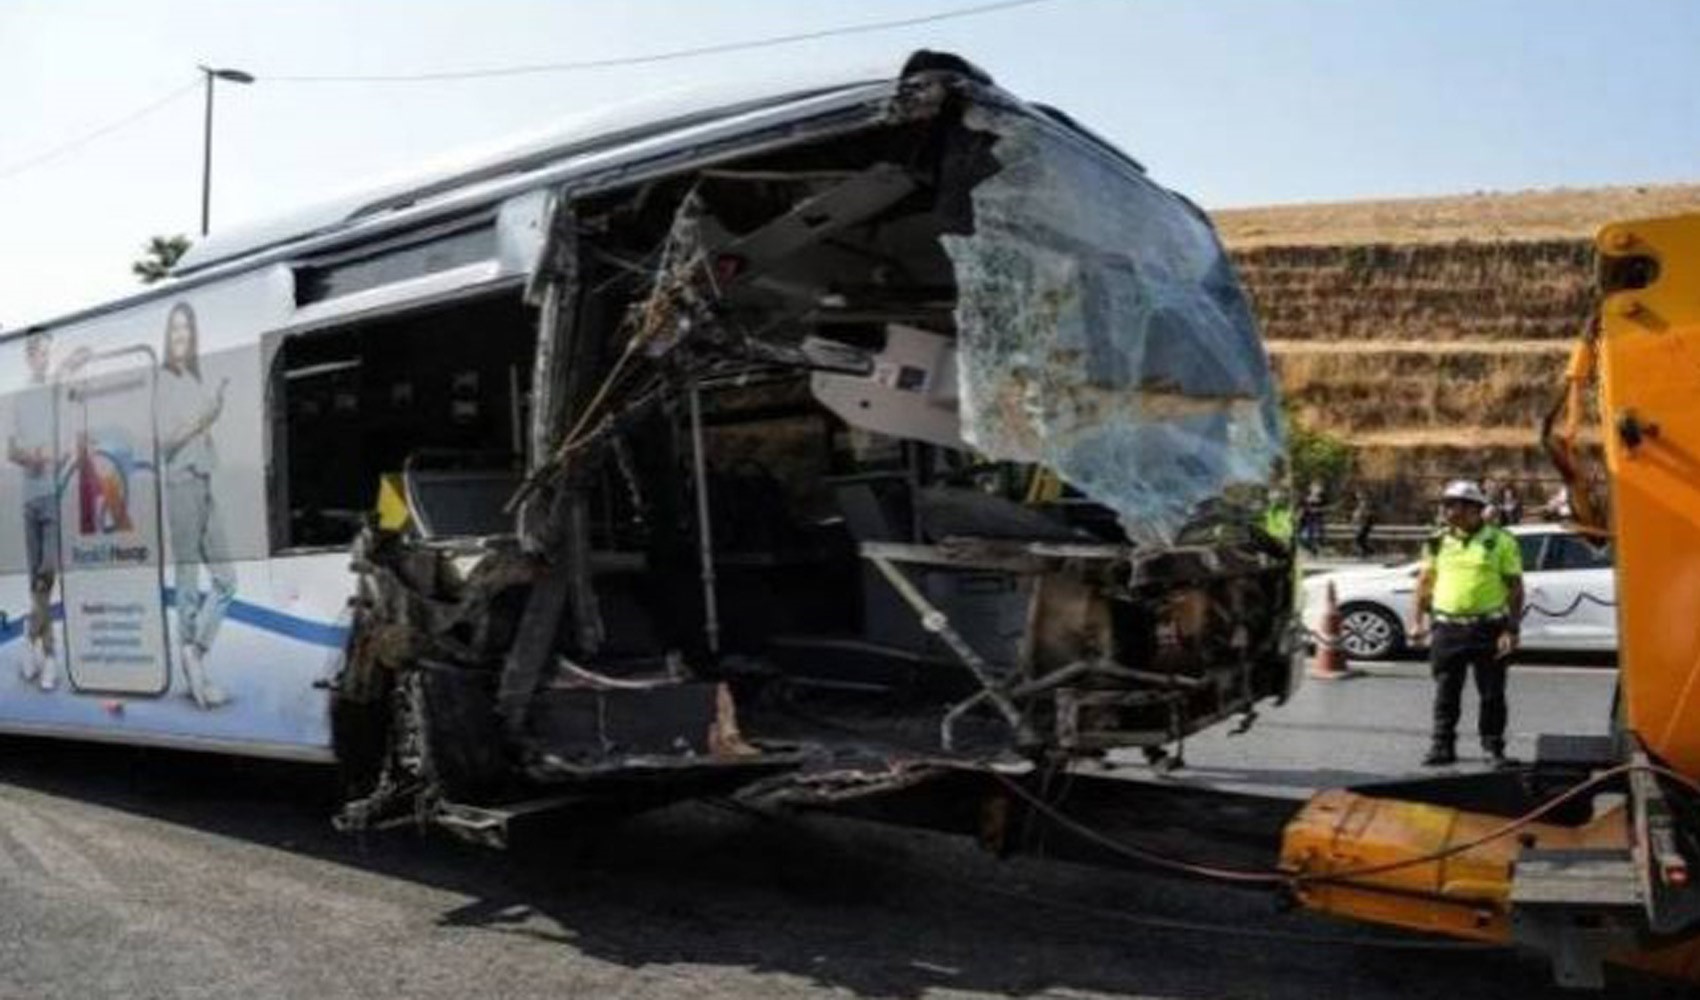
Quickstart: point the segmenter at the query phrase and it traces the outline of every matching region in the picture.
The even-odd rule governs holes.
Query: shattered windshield
[[[1171,541],[1203,502],[1223,496],[1235,486],[1266,483],[1282,451],[1282,432],[1271,378],[1252,315],[1210,226],[1190,205],[1144,178],[1131,164],[1040,119],[978,104],[968,112],[965,126],[995,134],[996,173],[973,188],[974,234],[940,237],[957,271],[961,433],[967,443],[994,458],[1045,464],[1087,495],[1118,513],[1129,536],[1142,541]]]

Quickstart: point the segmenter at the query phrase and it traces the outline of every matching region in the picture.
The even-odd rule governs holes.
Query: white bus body
[[[1226,646],[1204,633],[1203,619],[1155,590],[1168,542],[1230,486],[1262,483],[1281,447],[1271,380],[1244,300],[1203,213],[1143,177],[1143,169],[1054,111],[1022,104],[955,57],[923,55],[897,76],[635,106],[529,146],[197,245],[162,286],[0,339],[0,436],[8,442],[0,482],[0,731],[316,760],[333,760],[332,700],[356,620],[350,546],[389,475],[434,452],[490,458],[476,502],[448,506],[435,536],[515,536],[513,520],[491,525],[504,469],[517,485],[562,438],[562,377],[548,351],[574,310],[624,280],[608,311],[628,308],[661,281],[650,242],[627,253],[615,218],[641,218],[646,240],[684,231],[697,180],[764,192],[701,224],[702,239],[719,242],[745,311],[803,301],[825,331],[860,331],[828,351],[813,334],[706,358],[720,385],[742,390],[737,364],[788,377],[826,429],[1052,469],[1111,512],[1091,523],[1051,524],[1017,560],[996,557],[964,577],[948,551],[847,530],[845,516],[808,522],[834,553],[814,577],[909,646],[880,664],[936,663],[961,673],[859,559],[909,561],[1027,669],[1099,676],[1080,716],[1063,722],[1054,679],[997,681],[1035,700],[1031,718],[1071,748],[1164,741],[1290,687],[1280,629],[1285,557],[1242,532],[1237,564],[1188,555],[1233,587],[1270,589],[1269,606],[1234,598],[1248,617]],[[704,616],[704,643],[659,627],[644,645],[672,678],[681,657],[712,687],[726,641],[736,661],[777,644],[814,663],[840,654],[859,664],[870,636],[777,636],[763,616],[760,569],[825,551],[718,553],[712,540],[695,372],[664,410],[695,434],[695,526],[681,528],[669,577],[646,576],[641,546],[612,553],[629,591],[610,592],[651,618]],[[1110,625],[1111,610],[1080,612],[1097,637],[1050,636],[1036,655],[1016,600],[1107,601],[1072,575],[1086,564],[1137,625]],[[542,647],[527,666],[486,647],[453,674],[485,699],[516,677],[571,715],[573,694],[536,677],[558,651]],[[943,490],[964,529],[1051,522],[1006,497],[986,516],[974,490]],[[615,450],[602,453],[612,491],[639,502],[670,474]],[[1194,673],[1183,687],[1110,662],[1124,638]],[[997,398],[1004,384],[1035,371],[1057,389],[1039,402]],[[1022,576],[1041,563],[1073,581],[1046,598]],[[853,272],[875,309],[861,320],[834,275]],[[1015,262],[1038,302],[1010,297],[998,269]],[[1035,363],[1009,351],[1011,330],[1052,353]],[[1086,505],[1057,486],[1053,514],[1077,519]],[[595,337],[612,337],[617,314],[583,317]],[[676,559],[701,548],[701,588]],[[718,586],[734,606],[715,608],[715,558],[728,562]],[[830,246],[809,230],[844,225],[844,239]],[[574,267],[598,268],[595,287],[573,285]],[[983,664],[951,685],[991,685]],[[1027,164],[1000,177],[997,155]],[[967,460],[943,456],[937,470],[968,468]],[[775,191],[803,191],[776,209]],[[651,185],[675,200],[657,209]]]

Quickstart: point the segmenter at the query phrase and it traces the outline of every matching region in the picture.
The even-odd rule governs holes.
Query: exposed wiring
[[[202,85],[198,77],[118,119],[28,158],[0,167],[0,179],[6,179],[46,163],[131,124],[163,108]]]
[[[1381,864],[1314,875],[1294,873],[1293,882],[1335,882],[1379,875],[1438,862],[1511,835],[1536,822],[1562,805],[1605,783],[1638,771],[1664,777],[1674,782],[1696,797],[1700,797],[1700,783],[1668,768],[1651,764],[1624,764],[1605,770],[1524,814],[1501,825],[1478,837],[1417,857]]]
[[[827,38],[890,30],[983,15],[1052,2],[1057,0],[1002,0],[998,2],[910,17],[721,43],[623,56],[565,62],[402,74],[310,75],[294,74],[265,74],[266,82],[311,83],[392,83],[435,82],[508,77],[643,65],[704,56],[762,49]]]
[[[990,776],[1031,808],[1073,835],[1119,856],[1158,868],[1219,881],[1243,884],[1284,885],[1290,881],[1292,874],[1278,869],[1258,870],[1237,869],[1199,863],[1166,855],[1113,838],[1079,822],[1008,776],[995,771],[987,771]]]
[[[1249,927],[1134,914],[1105,907],[1042,896],[991,884],[955,878],[941,873],[932,873],[946,881],[974,891],[1152,930],[1196,934],[1224,935],[1238,938],[1299,944],[1424,951],[1473,952],[1504,950],[1498,945],[1469,941],[1317,934],[1268,928]]]
[[[641,339],[634,335],[626,343],[622,351],[584,407],[556,450],[555,463],[562,462],[573,452],[583,447],[587,438],[587,432],[593,428],[593,418],[597,416],[602,405],[625,372],[626,367],[635,356]]]
[[[1084,825],[1006,775],[990,771],[991,776],[1023,802],[1075,836],[1126,858],[1167,870],[1231,883],[1296,886],[1308,883],[1348,881],[1433,864],[1513,834],[1540,820],[1558,807],[1607,782],[1639,771],[1667,778],[1700,799],[1700,783],[1668,768],[1650,764],[1624,764],[1601,772],[1530,811],[1503,824],[1478,837],[1426,854],[1377,865],[1315,874],[1278,869],[1248,870],[1201,864],[1163,854],[1120,841]]]

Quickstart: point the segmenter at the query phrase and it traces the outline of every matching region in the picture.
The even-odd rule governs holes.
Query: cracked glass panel
[[[1219,501],[1269,481],[1285,448],[1275,388],[1253,315],[1211,226],[1189,202],[1148,180],[1133,164],[1080,136],[1035,118],[981,105],[969,111],[967,126],[998,136],[992,151],[1000,169],[972,191],[975,233],[943,237],[958,278],[959,369],[964,440],[991,458],[1042,463],[1091,498],[1115,510],[1134,540],[1165,544]]]

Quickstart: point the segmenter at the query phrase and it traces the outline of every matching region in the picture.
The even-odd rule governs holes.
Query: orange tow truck
[[[1541,737],[1535,762],[1519,773],[1421,780],[1369,794],[1333,789],[1315,796],[1285,828],[1281,858],[1295,896],[1306,907],[1336,915],[1481,941],[1521,945],[1550,955],[1562,985],[1599,986],[1603,963],[1619,963],[1700,983],[1700,893],[1693,872],[1700,832],[1700,510],[1700,214],[1609,224],[1598,234],[1599,312],[1572,353],[1564,399],[1546,423],[1546,444],[1571,489],[1581,530],[1614,545],[1618,570],[1621,687],[1611,737]],[[1604,446],[1605,473],[1587,468],[1579,443],[1590,407],[1598,410]]]

